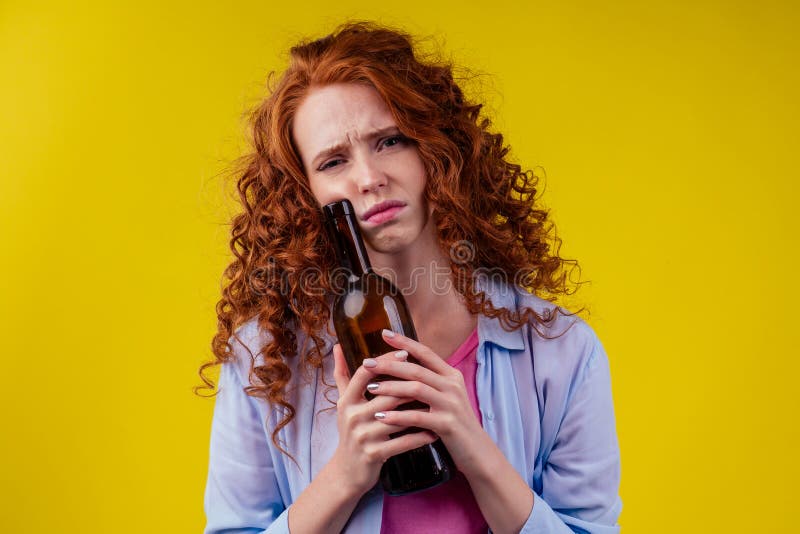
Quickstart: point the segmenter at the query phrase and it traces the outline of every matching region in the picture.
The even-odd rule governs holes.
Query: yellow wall
[[[771,532],[793,528],[799,472],[796,387],[798,333],[796,256],[798,160],[798,8],[790,2],[684,2],[655,7],[636,2],[599,3],[489,2],[268,2],[213,3],[111,2],[31,2],[5,0],[0,6],[0,334],[2,341],[0,531],[18,533],[199,532],[204,522],[202,504],[212,403],[192,396],[198,364],[208,357],[221,272],[227,260],[225,223],[230,211],[218,174],[242,145],[242,112],[256,101],[268,70],[281,67],[287,47],[301,36],[320,34],[347,17],[375,18],[439,37],[457,60],[491,76],[483,82],[493,111],[520,162],[547,170],[546,202],[558,223],[566,255],[580,259],[584,278],[593,282],[579,294],[610,356],[623,462],[623,526],[627,532]]]

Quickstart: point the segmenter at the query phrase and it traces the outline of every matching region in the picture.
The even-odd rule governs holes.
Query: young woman
[[[479,117],[481,106],[466,101],[448,65],[418,60],[408,35],[371,24],[347,24],[327,37],[292,48],[290,66],[252,117],[254,151],[245,157],[237,184],[243,209],[233,222],[231,247],[235,255],[218,307],[219,329],[212,345],[216,358],[201,368],[221,364],[211,435],[210,461],[205,500],[208,533],[237,532],[493,532],[498,533],[619,532],[619,457],[607,358],[598,339],[586,323],[551,302],[569,290],[566,274],[573,265],[559,257],[549,215],[536,204],[535,176],[508,161],[502,135],[488,132],[489,122]],[[350,375],[330,321],[332,254],[322,223],[321,205],[345,198],[353,204],[373,267],[403,291],[420,341],[385,331],[384,340],[397,350],[367,361]],[[458,470],[457,477],[424,492],[401,496],[388,496],[377,481],[385,459],[434,441],[442,439]],[[394,409],[413,398],[430,406],[429,411]],[[390,437],[405,427],[420,427],[426,431]],[[393,379],[375,383],[376,375],[390,375]]]

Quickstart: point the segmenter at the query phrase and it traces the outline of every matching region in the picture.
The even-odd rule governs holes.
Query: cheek
[[[418,196],[422,196],[427,182],[425,166],[422,160],[415,151],[406,157],[399,164],[399,168],[405,169],[405,181],[409,189],[415,191]]]
[[[316,179],[309,179],[309,185],[311,190],[320,206],[339,200],[345,196],[333,182]]]
[[[325,196],[324,191],[312,180],[309,181],[309,186],[312,192],[318,203],[321,206],[325,204],[323,196]]]

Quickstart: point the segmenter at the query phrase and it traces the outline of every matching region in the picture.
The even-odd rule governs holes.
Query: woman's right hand
[[[376,376],[360,366],[351,378],[340,344],[336,344],[333,349],[334,361],[334,378],[338,389],[339,397],[337,404],[337,423],[339,435],[339,442],[332,459],[346,475],[343,481],[353,486],[354,491],[362,495],[377,483],[383,462],[392,456],[434,442],[437,438],[433,433],[426,431],[411,433],[393,438],[388,436],[407,428],[385,424],[375,418],[375,413],[391,410],[414,399],[379,395],[370,400],[366,399],[364,395],[367,386]],[[382,355],[377,359],[394,358],[395,351]]]

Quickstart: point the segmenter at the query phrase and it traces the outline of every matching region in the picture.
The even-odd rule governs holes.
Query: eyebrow
[[[312,166],[317,166],[321,159],[327,158],[327,157],[348,147],[351,144],[347,142],[341,142],[328,147],[319,152],[312,160]],[[400,129],[396,126],[390,126],[367,133],[364,138],[370,141],[377,138],[388,134],[399,133]]]

